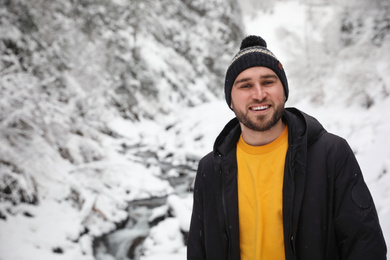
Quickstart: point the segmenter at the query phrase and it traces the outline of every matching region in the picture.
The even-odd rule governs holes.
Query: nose
[[[256,84],[252,89],[252,98],[255,99],[260,100],[260,101],[264,99],[266,96],[267,95],[265,90],[260,84]]]

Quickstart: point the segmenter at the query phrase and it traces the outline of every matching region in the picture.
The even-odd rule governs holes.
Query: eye
[[[270,85],[274,83],[274,81],[272,80],[268,80],[264,82],[263,85]]]
[[[244,84],[239,87],[243,89],[249,88],[252,86],[249,84]]]

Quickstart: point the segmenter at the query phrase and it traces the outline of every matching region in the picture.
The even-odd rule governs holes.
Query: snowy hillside
[[[0,260],[29,259],[96,259],[101,260],[124,259],[185,259],[185,244],[192,204],[191,186],[198,160],[211,149],[214,139],[223,126],[233,115],[223,99],[223,82],[225,69],[244,34],[259,34],[265,38],[269,47],[283,63],[289,80],[290,94],[287,106],[295,106],[318,118],[327,130],[346,138],[355,152],[375,200],[386,240],[390,242],[390,142],[387,137],[390,127],[386,110],[390,109],[390,6],[387,0],[361,1],[318,0],[312,2],[293,0],[241,1],[242,16],[237,2],[221,0],[175,1],[128,0],[102,1],[19,1],[0,1]]]
[[[224,96],[219,92],[225,68],[242,36],[240,13],[237,3],[223,0],[201,1],[153,1],[145,0],[87,1],[21,1],[0,1],[0,244],[0,259],[54,259],[58,258],[77,259],[92,259],[99,249],[99,240],[102,236],[126,225],[129,221],[129,201],[166,196],[174,192],[170,179],[176,177],[175,169],[186,175],[193,170],[197,157],[193,158],[183,154],[172,156],[172,149],[163,145],[168,118],[176,109],[194,106]],[[179,239],[184,245],[184,238],[179,229]],[[143,241],[147,236],[138,234],[137,239]]]

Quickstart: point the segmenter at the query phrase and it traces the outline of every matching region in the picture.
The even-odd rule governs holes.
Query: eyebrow
[[[278,76],[274,74],[267,74],[262,76],[261,75],[260,79],[267,79],[271,78],[276,79],[278,78]],[[252,80],[251,78],[242,78],[242,79],[235,81],[234,84],[235,85],[245,82]]]
[[[234,82],[234,85],[240,84],[241,83],[246,82],[251,80],[251,78],[245,78],[241,79],[237,81]]]

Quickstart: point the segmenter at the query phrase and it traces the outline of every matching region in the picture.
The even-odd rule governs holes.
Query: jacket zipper
[[[292,145],[290,145],[289,150],[288,162],[289,172],[290,175],[292,180],[292,190],[291,199],[292,197],[291,204],[291,221],[292,225],[291,229],[290,240],[291,247],[294,259],[295,259],[295,250],[296,252],[295,243],[295,238],[296,240],[295,233],[296,233],[295,230],[293,218],[294,204],[295,188],[295,184],[293,172],[292,167],[292,152],[293,148]]]
[[[230,240],[229,225],[227,213],[225,193],[225,178],[224,174],[223,162],[222,164],[223,159],[222,155],[218,153],[219,158],[220,156],[221,162],[220,161],[221,168],[220,166],[221,170],[220,171],[222,183],[222,199],[223,211],[225,223],[226,227],[225,225],[226,238],[228,246],[227,251],[227,259],[230,260]]]

